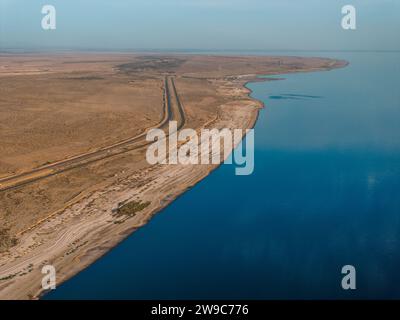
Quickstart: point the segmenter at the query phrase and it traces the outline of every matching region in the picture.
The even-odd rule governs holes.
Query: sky
[[[140,49],[178,50],[186,49],[205,50],[235,50],[239,51],[262,50],[400,50],[400,0],[196,0],[28,0],[0,0],[0,49],[105,49],[109,50]],[[345,30],[341,27],[342,7],[350,3],[356,8],[357,18],[357,30]],[[53,5],[56,9],[56,30],[43,30],[41,26],[42,8],[46,4]]]

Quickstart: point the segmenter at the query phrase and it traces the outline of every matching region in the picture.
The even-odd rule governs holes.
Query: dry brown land
[[[0,299],[36,299],[41,293],[41,267],[47,263],[56,266],[58,283],[69,278],[93,262],[135,230],[146,223],[154,214],[215,169],[216,165],[149,165],[144,158],[145,148],[119,148],[118,152],[100,160],[96,158],[88,164],[78,162],[76,167],[47,177],[45,167],[43,179],[5,190],[1,178],[17,175],[83,154],[90,154],[141,134],[149,128],[159,126],[165,117],[164,94],[164,81],[167,76],[169,84],[174,80],[185,114],[185,127],[197,129],[204,127],[213,128],[253,128],[262,104],[250,98],[244,84],[249,81],[255,81],[257,75],[326,70],[345,66],[346,62],[327,59],[291,57],[241,57],[182,55],[82,54],[68,54],[0,55]],[[130,202],[131,216],[118,208]],[[177,106],[176,98],[173,94],[172,108]]]

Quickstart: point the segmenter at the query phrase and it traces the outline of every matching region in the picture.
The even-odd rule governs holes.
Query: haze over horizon
[[[392,0],[375,0],[331,1],[305,0],[301,1],[283,0],[151,0],[145,1],[109,0],[87,0],[83,1],[71,0],[32,0],[28,2],[20,0],[0,0],[0,49],[14,48],[21,49],[103,49],[107,50],[146,49],[244,50],[400,50],[400,44],[398,40],[400,1]],[[342,16],[341,7],[347,4],[353,4],[357,10],[357,30],[343,30],[340,25]],[[42,15],[41,10],[44,4],[55,5],[57,12],[57,30],[46,31],[41,28]]]

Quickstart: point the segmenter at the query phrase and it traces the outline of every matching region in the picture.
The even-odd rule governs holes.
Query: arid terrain
[[[249,91],[243,86],[249,81],[258,81],[257,76],[333,69],[345,66],[345,61],[317,58],[283,57],[238,57],[228,56],[107,53],[59,53],[55,54],[0,54],[0,299],[35,299],[41,295],[42,266],[48,264],[56,266],[58,284],[66,280],[93,262],[146,222],[157,212],[215,169],[217,165],[149,165],[145,157],[146,147],[145,132],[151,128],[166,129],[170,120],[176,120],[180,128],[220,128],[245,129],[253,127],[262,104],[248,97]]]

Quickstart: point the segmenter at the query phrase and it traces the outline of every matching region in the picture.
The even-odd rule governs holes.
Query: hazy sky
[[[400,50],[400,0],[207,0],[23,0],[0,0],[0,48],[44,49],[48,48],[95,49],[143,49],[276,50],[292,49],[307,50]],[[357,31],[346,31],[341,28],[341,7],[347,4],[353,4],[357,10]],[[44,31],[41,27],[41,7],[46,4],[55,5],[57,12],[57,29],[53,31]]]

